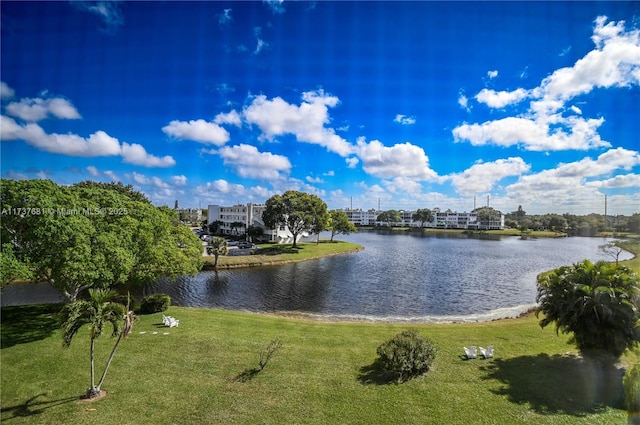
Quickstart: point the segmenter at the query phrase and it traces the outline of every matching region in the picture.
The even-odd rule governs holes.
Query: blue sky
[[[291,189],[317,194],[332,208],[399,209],[436,208],[467,211],[487,203],[507,213],[521,206],[529,213],[603,213],[606,194],[609,214],[630,214],[640,211],[640,3],[636,2],[278,2],[2,2],[1,87],[1,173],[4,178],[48,178],[65,185],[88,179],[103,181],[119,180],[145,193],[157,205],[205,207],[209,204],[262,203],[272,195]]]

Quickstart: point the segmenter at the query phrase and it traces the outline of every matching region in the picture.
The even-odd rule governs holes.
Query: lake
[[[260,312],[290,313],[331,319],[352,320],[424,322],[479,321],[515,316],[535,306],[537,273],[584,260],[613,260],[598,249],[611,239],[601,238],[545,238],[524,240],[518,237],[476,238],[458,234],[449,236],[439,235],[424,236],[405,232],[393,233],[363,231],[338,238],[363,245],[364,251],[287,265],[203,272],[194,277],[183,277],[172,283],[165,279],[151,284],[146,293],[166,293],[171,296],[172,305]],[[42,294],[31,295],[24,292],[41,285],[18,285],[6,287],[2,297],[2,305],[33,302],[32,296],[42,303]],[[631,254],[625,252],[620,259],[631,258]],[[41,291],[51,295],[50,287]]]

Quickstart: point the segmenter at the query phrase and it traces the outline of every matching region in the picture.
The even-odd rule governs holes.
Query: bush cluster
[[[634,423],[640,423],[640,365],[635,365],[625,373],[623,380],[625,403],[628,413],[634,415]]]
[[[140,312],[143,314],[151,314],[165,311],[169,308],[171,300],[169,295],[165,294],[153,294],[143,298],[140,308]]]
[[[395,336],[391,339],[378,347],[377,352],[380,364],[384,372],[394,376],[400,383],[427,372],[430,368],[435,358],[437,352],[437,348],[430,339],[421,335],[415,329],[410,329]]]

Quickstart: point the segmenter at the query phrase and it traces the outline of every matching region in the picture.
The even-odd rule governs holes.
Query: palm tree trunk
[[[94,370],[95,372],[94,361],[94,353],[95,339],[93,335],[91,335],[90,346],[90,375],[91,384],[89,389],[87,393],[88,396],[90,396],[94,393],[95,385]]]
[[[111,363],[119,344],[121,341],[123,337],[124,332],[121,332],[111,352],[100,380],[96,388],[96,391],[99,392]]]

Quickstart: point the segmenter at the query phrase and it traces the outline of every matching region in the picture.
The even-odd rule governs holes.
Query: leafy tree
[[[251,225],[247,228],[247,234],[252,242],[255,242],[255,239],[260,237],[264,235],[264,230],[261,226]]]
[[[241,229],[245,227],[245,225],[244,223],[239,221],[235,221],[230,224],[230,226],[232,230],[232,232],[236,232],[237,229]]]
[[[402,221],[402,217],[399,211],[395,210],[390,210],[382,212],[377,218],[376,221],[382,222],[386,222],[389,227],[391,226],[391,223],[397,223],[401,221]]]
[[[89,289],[89,300],[78,300],[66,305],[61,312],[62,325],[63,347],[69,347],[74,337],[82,326],[89,325],[90,350],[90,386],[87,390],[86,397],[91,398],[98,396],[110,365],[121,340],[131,332],[135,316],[128,308],[121,304],[109,301],[118,294],[114,291],[101,289]],[[95,383],[95,340],[102,335],[104,328],[109,325],[113,326],[112,336],[118,338],[111,352],[99,382]]]
[[[544,274],[539,275],[537,300],[540,304],[538,314],[544,315],[539,326],[544,327],[555,322],[556,332],[573,333],[572,339],[584,356],[600,360],[611,365],[629,348],[637,347],[640,335],[639,323],[640,315],[639,311],[640,305],[639,279],[630,268],[600,261],[595,263],[586,260],[572,266],[564,266]]]
[[[415,222],[416,221],[420,222],[420,227],[423,228],[425,224],[425,223],[434,221],[434,216],[431,210],[426,208],[424,209],[419,209],[413,214],[412,218]]]
[[[221,226],[225,223],[219,220],[216,220],[209,224],[208,229],[209,233],[214,235],[219,233]]]
[[[73,302],[81,292],[89,288],[106,288],[117,284],[130,283],[144,286],[162,276],[175,277],[180,275],[197,273],[203,263],[201,241],[185,226],[180,224],[174,211],[167,208],[158,208],[146,202],[136,200],[129,192],[88,184],[64,187],[47,180],[2,180],[0,199],[4,213],[0,228],[0,236],[3,241],[12,245],[15,256],[25,264],[30,264],[34,280],[46,281]]]
[[[357,229],[355,225],[349,221],[347,214],[342,211],[337,210],[333,210],[329,212],[330,218],[328,228],[331,232],[331,241],[333,241],[335,234],[343,234],[347,235],[353,232],[357,232]]]
[[[16,280],[28,280],[32,278],[32,274],[28,264],[25,264],[16,257],[13,251],[13,246],[10,244],[3,244],[0,253],[0,288],[1,288]]]
[[[286,226],[291,233],[293,238],[293,248],[297,248],[297,242],[298,236],[305,232],[311,233],[320,231],[326,227],[328,218],[327,206],[320,198],[315,195],[297,191],[287,191],[282,195],[274,195],[266,201],[266,207],[262,215],[262,219],[266,226],[272,229],[276,229],[280,226]]]
[[[91,189],[96,188],[101,189],[105,189],[109,191],[114,191],[130,199],[131,200],[151,204],[147,197],[142,193],[134,189],[132,185],[125,185],[121,182],[99,182],[88,180],[74,184],[73,187]]]
[[[224,238],[218,237],[214,237],[209,240],[207,247],[207,253],[210,255],[214,254],[214,268],[217,269],[219,257],[221,255],[226,255],[228,252],[228,247],[227,242]]]

